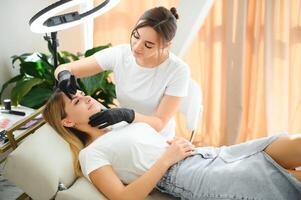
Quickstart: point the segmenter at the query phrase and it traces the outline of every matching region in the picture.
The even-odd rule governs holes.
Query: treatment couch
[[[106,198],[85,178],[76,178],[73,169],[71,152],[70,152],[68,143],[66,142],[46,123],[38,129],[34,133],[27,137],[25,141],[20,144],[8,157],[5,164],[4,175],[9,181],[13,182],[16,186],[20,188],[29,196],[33,199],[40,200],[47,200],[51,199],[60,200],[105,200]],[[155,190],[145,199],[150,200],[170,200],[174,198]]]

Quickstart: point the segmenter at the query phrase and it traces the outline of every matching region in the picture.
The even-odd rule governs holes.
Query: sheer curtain
[[[246,70],[244,85],[244,104],[247,109],[243,110],[240,140],[245,140],[251,138],[258,137],[284,131],[291,133],[301,133],[301,110],[300,106],[301,102],[301,56],[301,2],[298,0],[285,1],[277,0],[273,1],[250,1],[248,7],[248,22],[246,39],[247,43],[245,55],[246,60],[244,66]]]
[[[216,0],[213,7],[187,53],[184,59],[190,66],[192,78],[198,81],[203,91],[203,101],[204,109],[195,140],[196,145],[215,145],[230,144],[285,131],[291,133],[301,133],[301,127],[301,6],[301,2],[297,0],[284,1],[280,0],[265,0],[261,1],[245,0]],[[168,7],[176,6],[179,1],[155,1],[149,0],[145,1],[123,0],[113,10],[95,20],[94,45],[110,43],[114,45],[129,42],[129,35],[139,16],[147,9],[160,5]],[[190,134],[186,131],[182,116],[178,115],[177,120],[178,124],[177,134],[188,138]]]
[[[198,79],[202,86],[204,95],[204,110],[202,122],[196,139],[197,145],[214,145],[231,144],[281,132],[301,133],[301,24],[301,2],[297,0],[288,1],[276,0],[252,1],[229,0],[225,1],[216,0],[214,6],[186,56],[186,61],[192,68],[194,78]]]

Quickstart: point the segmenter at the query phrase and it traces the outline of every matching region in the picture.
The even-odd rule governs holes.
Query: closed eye
[[[144,46],[149,49],[150,49],[156,44],[150,41],[145,41]],[[133,37],[138,40],[139,38],[140,40],[140,35],[138,31],[136,31],[133,33]]]
[[[148,43],[145,43],[145,47],[149,49],[153,48],[152,47],[151,45],[150,47]]]
[[[135,32],[133,35],[133,36],[135,39],[139,39],[140,38],[138,34]]]
[[[79,103],[79,99],[76,99],[75,103],[73,104],[77,105]]]

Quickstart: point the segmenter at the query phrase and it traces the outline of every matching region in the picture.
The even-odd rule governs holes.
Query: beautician
[[[104,110],[90,117],[89,125],[103,128],[115,124],[121,121],[125,121],[129,123],[136,122],[144,122],[148,124],[167,138],[171,138],[175,136],[175,122],[173,118],[180,105],[182,97],[186,96],[188,88],[190,73],[188,65],[179,58],[169,51],[172,39],[175,35],[177,27],[176,21],[179,17],[175,8],[167,9],[163,7],[155,7],[145,12],[139,19],[131,34],[130,44],[124,44],[112,47],[98,52],[92,56],[71,63],[60,65],[55,71],[55,75],[58,80],[58,84],[60,89],[71,98],[76,91],[75,81],[75,77],[84,77],[93,75],[105,70],[113,70],[115,79],[117,99],[120,104],[120,108]]]

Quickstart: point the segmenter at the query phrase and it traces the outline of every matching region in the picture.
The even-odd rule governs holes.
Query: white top
[[[133,181],[146,172],[158,159],[165,151],[168,145],[165,138],[159,134],[150,125],[143,123],[134,123],[113,130],[98,138],[89,145],[80,151],[79,158],[82,171],[85,177],[89,180],[89,173],[105,165],[111,165],[123,183],[127,184]]]
[[[134,109],[136,112],[147,115],[153,115],[158,107],[161,100],[164,95],[183,97],[187,95],[190,73],[188,65],[172,53],[170,52],[167,59],[157,67],[151,68],[144,67],[137,64],[128,44],[125,44],[105,49],[94,54],[97,61],[103,70],[113,70],[116,84],[116,95],[121,107]],[[175,123],[173,118],[161,132],[162,135],[168,138],[174,137],[175,133]]]

